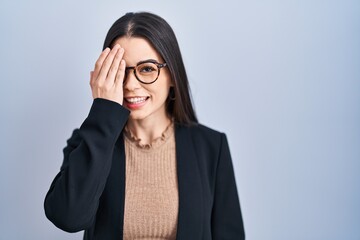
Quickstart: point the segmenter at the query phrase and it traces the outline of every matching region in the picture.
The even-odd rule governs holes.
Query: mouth
[[[149,98],[150,97],[125,97],[124,100],[125,105],[129,108],[134,109],[138,108],[143,106]]]
[[[149,97],[128,97],[123,99],[128,103],[134,104],[138,104],[146,101]]]

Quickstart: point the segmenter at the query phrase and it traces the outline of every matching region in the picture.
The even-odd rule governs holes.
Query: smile
[[[140,109],[146,104],[149,97],[128,97],[124,98],[124,103],[125,107],[126,107],[131,110],[135,110]]]
[[[147,97],[132,97],[130,98],[125,98],[125,100],[129,103],[134,104],[138,104],[144,102],[149,98]]]

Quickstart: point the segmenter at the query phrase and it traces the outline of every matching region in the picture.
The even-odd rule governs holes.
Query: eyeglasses
[[[137,80],[142,83],[145,84],[151,84],[155,82],[158,78],[160,74],[160,69],[168,65],[165,63],[160,64],[154,60],[146,60],[140,62],[135,66],[130,67],[126,67],[125,72],[125,81],[126,79],[128,74],[128,70],[133,69],[134,74]]]

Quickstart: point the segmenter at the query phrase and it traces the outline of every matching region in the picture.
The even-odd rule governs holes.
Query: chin
[[[142,120],[146,118],[147,116],[144,114],[137,113],[131,112],[129,118],[129,120]]]

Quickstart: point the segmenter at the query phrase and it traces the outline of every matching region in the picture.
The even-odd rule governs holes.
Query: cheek
[[[171,81],[170,78],[160,78],[150,87],[152,88],[147,88],[147,91],[157,100],[165,101],[167,99],[171,85]]]
[[[161,102],[161,103],[165,101],[166,101],[167,98],[169,93],[170,87],[164,87],[160,89],[158,89],[155,91],[149,91],[149,93],[152,97],[154,101]]]

